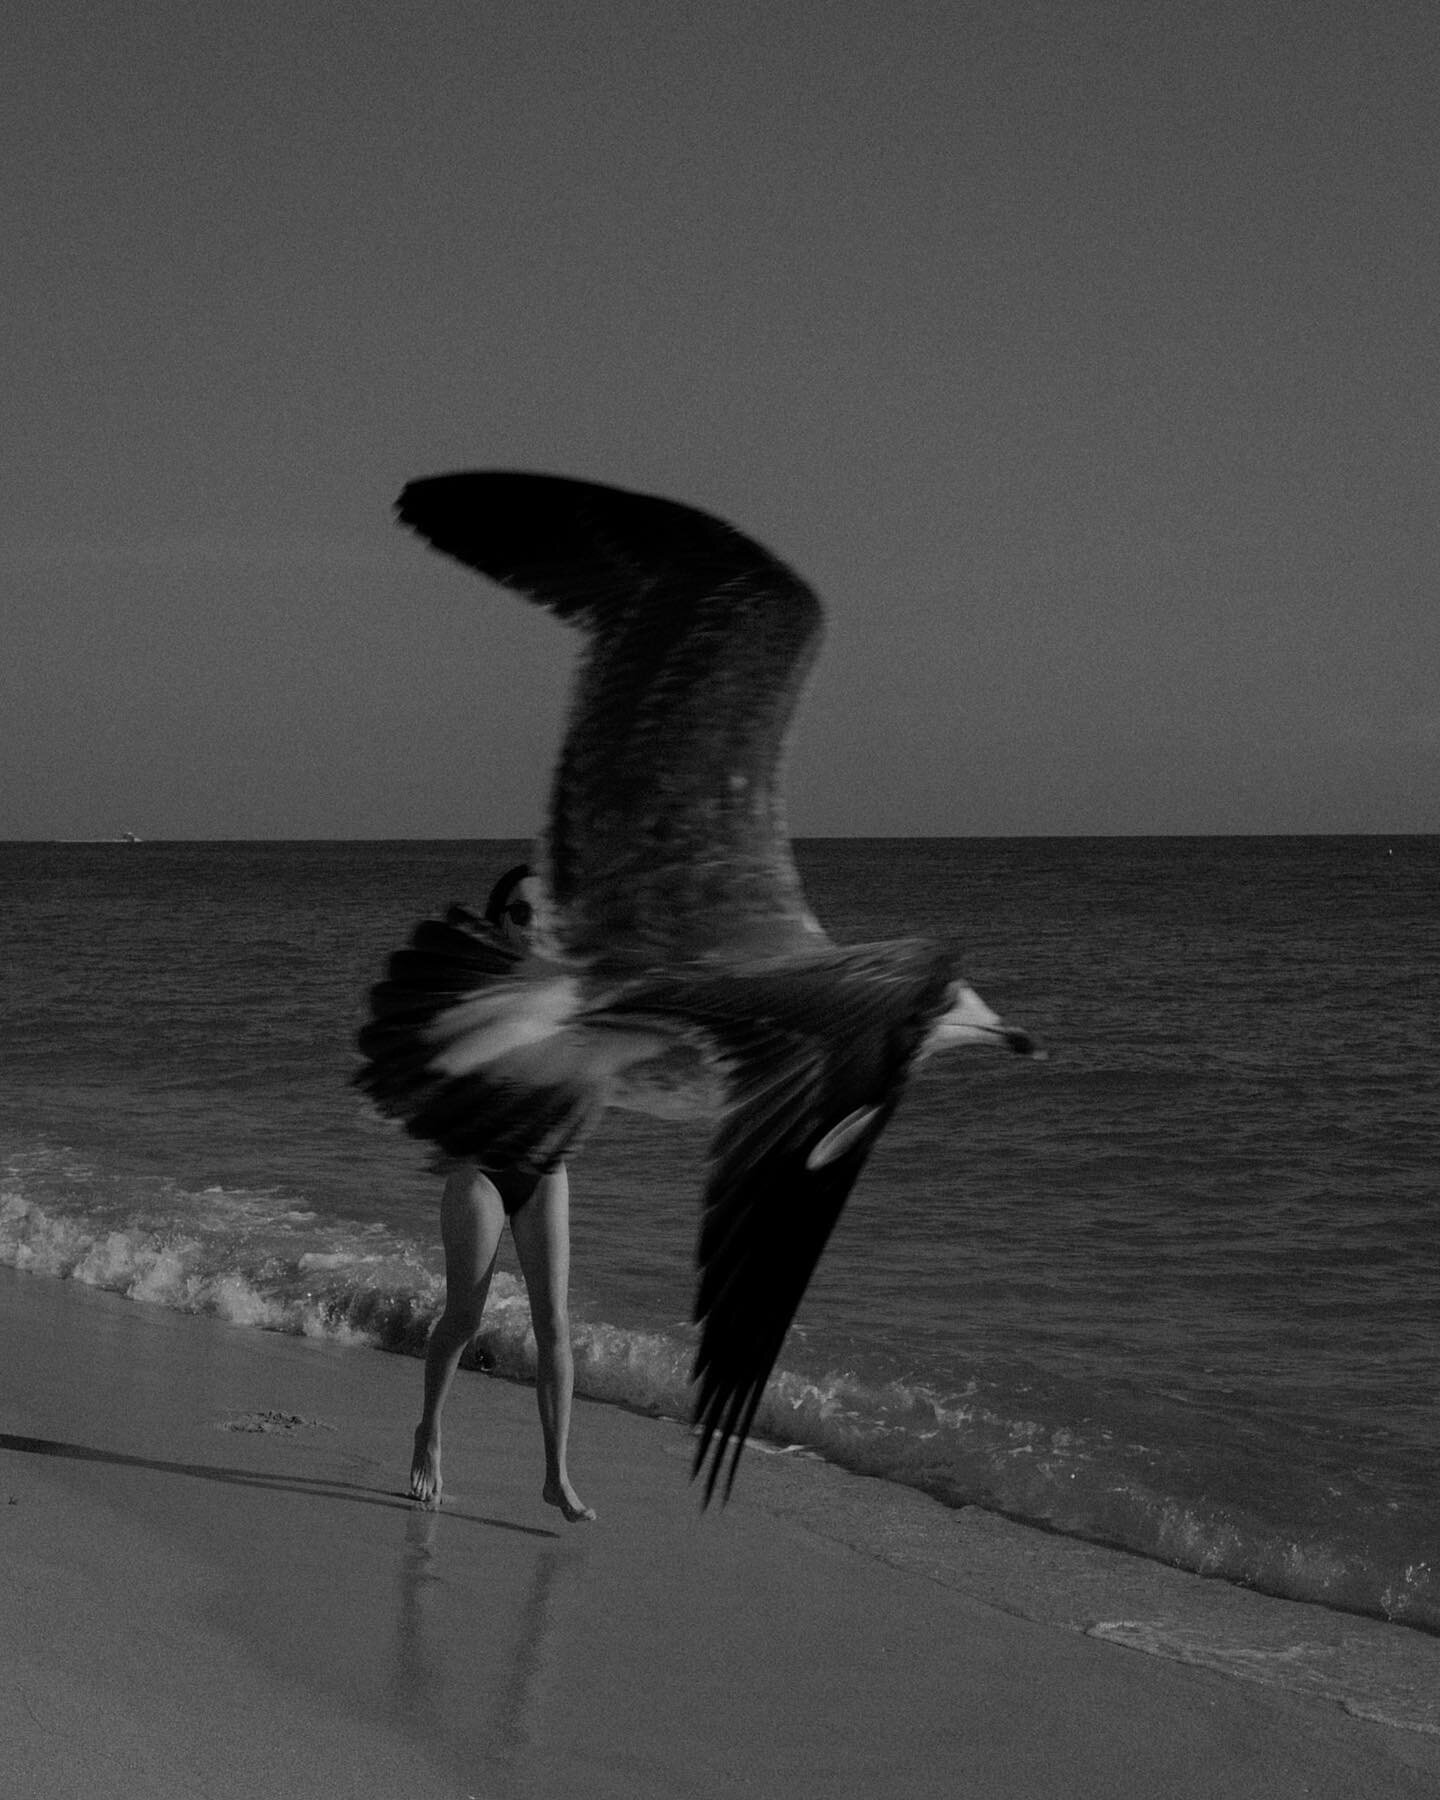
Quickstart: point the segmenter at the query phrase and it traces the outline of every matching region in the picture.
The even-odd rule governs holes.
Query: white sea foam
[[[1086,1635],[1146,1653],[1210,1669],[1263,1685],[1278,1686],[1337,1704],[1355,1716],[1440,1736],[1440,1640],[1403,1633],[1400,1640],[1360,1621],[1349,1623],[1299,1607],[1246,1613],[1242,1625],[1233,1618],[1212,1619],[1201,1613],[1097,1621]]]

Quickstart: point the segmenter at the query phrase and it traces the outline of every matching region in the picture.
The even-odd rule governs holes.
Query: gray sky
[[[559,625],[426,550],[389,521],[405,479],[460,466],[534,467],[658,491],[726,515],[804,572],[829,604],[828,643],[803,707],[789,771],[790,821],[797,834],[1440,830],[1440,105],[1440,11],[1431,0],[981,0],[930,4],[541,0],[25,1],[7,17],[0,152],[5,253],[0,426],[0,836],[521,836],[539,823],[573,648]]]

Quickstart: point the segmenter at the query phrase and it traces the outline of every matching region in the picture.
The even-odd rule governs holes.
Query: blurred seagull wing
[[[405,487],[398,516],[436,548],[579,626],[587,638],[551,796],[543,858],[559,941],[570,955],[624,962],[790,953],[827,942],[805,906],[786,835],[780,795],[781,764],[793,713],[822,634],[822,608],[812,591],[770,552],[716,518],[673,502],[582,481],[513,472],[469,472],[426,478]]]
[[[371,992],[371,1017],[357,1038],[365,1062],[353,1079],[384,1113],[449,1155],[475,1157],[491,1168],[551,1169],[577,1144],[604,1104],[613,1071],[623,1057],[640,1053],[649,1043],[638,1027],[628,1045],[615,1034],[588,1033],[579,1022],[582,1005],[572,973],[524,956],[492,926],[458,924],[452,919],[420,923],[407,946],[391,957],[386,979]]]
[[[703,1328],[696,1363],[697,1475],[705,1468],[708,1503],[730,1450],[727,1494],[755,1410],[816,1264],[870,1151],[897,1103],[906,1075],[954,982],[950,959],[938,946],[914,940],[836,950],[790,964],[657,979],[638,989],[632,1004],[694,1024],[710,1033],[728,1070],[726,1113],[712,1145],[697,1254],[696,1322]]]

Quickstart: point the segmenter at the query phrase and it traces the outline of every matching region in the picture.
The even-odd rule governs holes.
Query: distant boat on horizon
[[[80,844],[139,844],[145,841],[133,832],[123,832],[114,836],[95,838],[64,838],[49,840],[57,843]]]

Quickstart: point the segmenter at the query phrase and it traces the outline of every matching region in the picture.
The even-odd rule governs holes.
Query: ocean
[[[802,840],[795,849],[812,908],[840,942],[929,933],[953,943],[981,996],[1048,1048],[1041,1065],[974,1050],[938,1059],[919,1070],[850,1201],[788,1340],[755,1430],[887,1482],[1277,1595],[1440,1634],[1440,1058],[1440,837]],[[0,1263],[239,1323],[418,1354],[442,1300],[436,1182],[421,1147],[372,1115],[348,1083],[365,992],[415,921],[457,899],[477,903],[523,843],[389,841],[376,843],[0,843]],[[578,1391],[675,1418],[686,1413],[693,1251],[706,1134],[614,1112],[570,1164]],[[534,1369],[523,1288],[507,1246],[477,1356],[493,1374],[524,1377]]]

